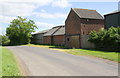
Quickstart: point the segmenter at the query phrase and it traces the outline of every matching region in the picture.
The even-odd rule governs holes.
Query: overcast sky
[[[91,9],[96,10],[102,15],[106,14],[110,12],[114,11],[118,9],[118,2],[119,1],[115,0],[114,1],[116,1],[117,2],[113,2],[112,3],[113,0],[110,0],[112,1],[110,2],[108,2],[106,1],[108,0],[104,0],[107,2],[103,2],[104,1],[100,0],[103,1],[102,2],[98,2],[94,0],[89,0],[91,1],[87,0],[86,2],[82,2],[86,0],[83,0],[79,1],[81,0],[4,0],[2,1],[0,0],[0,34],[5,34],[5,30],[9,25],[11,20],[16,18],[16,16],[21,16],[35,21],[35,22],[38,27],[39,28],[35,31],[37,32],[43,30],[48,29],[55,26],[59,25],[63,25],[71,8],[76,8]],[[88,1],[90,2],[87,2]]]

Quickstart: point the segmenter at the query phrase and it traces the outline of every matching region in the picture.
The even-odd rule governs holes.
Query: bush
[[[120,51],[120,27],[114,28],[116,27],[112,27],[107,30],[101,30],[100,32],[92,31],[90,34],[91,37],[87,40],[95,44],[97,50],[98,49],[110,51]]]
[[[0,35],[0,45],[5,46],[9,45],[10,41],[6,35]]]

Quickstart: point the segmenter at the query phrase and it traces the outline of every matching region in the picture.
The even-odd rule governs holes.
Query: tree
[[[120,27],[114,28],[116,27],[112,27],[107,30],[102,30],[99,32],[92,31],[90,34],[91,37],[88,39],[89,41],[95,44],[97,49],[99,49],[111,51],[120,51]]]
[[[10,40],[10,44],[13,45],[18,45],[30,43],[30,38],[32,37],[31,33],[34,32],[35,32],[35,30],[37,27],[34,22],[33,20],[27,20],[27,18],[23,18],[19,16],[18,15],[17,19],[12,20],[12,21],[9,26],[6,30],[6,34]]]
[[[0,45],[7,46],[5,45],[9,45],[10,41],[6,35],[0,35]]]

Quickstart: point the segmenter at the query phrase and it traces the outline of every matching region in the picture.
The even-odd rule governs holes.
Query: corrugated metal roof
[[[103,17],[95,10],[84,9],[76,8],[72,8],[75,13],[81,18],[85,18],[96,19],[103,19]]]
[[[53,35],[64,35],[65,33],[65,27],[63,26],[59,28]]]

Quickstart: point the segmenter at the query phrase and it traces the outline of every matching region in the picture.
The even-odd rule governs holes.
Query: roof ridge
[[[54,35],[54,33],[55,33],[63,26],[57,26],[59,27],[56,31],[51,34]]]
[[[95,11],[97,10],[90,9],[78,8],[71,8],[74,9],[84,10]]]
[[[60,26],[56,26],[52,28],[53,30],[53,28],[64,27],[66,25],[58,25]]]

